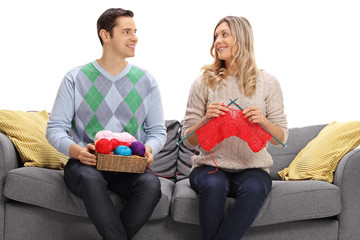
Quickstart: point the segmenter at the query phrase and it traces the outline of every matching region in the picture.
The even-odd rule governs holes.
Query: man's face
[[[130,57],[134,57],[135,55],[135,49],[138,39],[136,35],[136,31],[137,31],[135,23],[132,17],[119,17],[115,20],[117,21],[117,25],[113,28],[113,34],[109,41],[109,45],[114,53],[119,55],[125,58]]]

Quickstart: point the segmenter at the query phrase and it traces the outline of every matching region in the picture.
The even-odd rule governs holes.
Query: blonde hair
[[[256,80],[258,72],[255,60],[253,41],[253,34],[251,26],[247,19],[243,17],[227,16],[219,21],[215,28],[214,33],[217,27],[223,22],[227,22],[230,28],[230,30],[234,38],[234,47],[237,43],[238,48],[237,52],[233,53],[233,60],[230,66],[235,64],[236,68],[235,76],[240,77],[240,89],[243,94],[250,97],[256,92]],[[213,90],[215,90],[217,83],[225,79],[228,75],[224,60],[220,60],[214,46],[216,40],[215,36],[211,47],[210,52],[215,61],[212,64],[202,67],[203,72],[201,78],[202,83],[206,86],[208,86]]]

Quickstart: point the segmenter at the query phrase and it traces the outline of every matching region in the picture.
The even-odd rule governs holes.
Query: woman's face
[[[215,36],[214,47],[214,48],[217,53],[220,60],[224,60],[225,62],[229,63],[233,60],[233,56],[232,53],[236,53],[238,49],[238,47],[236,44],[233,48],[234,39],[229,26],[227,22],[223,22],[215,29],[214,38]]]

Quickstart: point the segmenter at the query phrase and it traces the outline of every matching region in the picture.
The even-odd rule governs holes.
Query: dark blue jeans
[[[104,172],[99,171],[94,167],[84,165],[78,160],[74,159],[70,159],[65,168],[64,175],[65,181],[69,189],[75,194],[83,199],[86,210],[89,217],[95,226],[98,232],[104,239],[111,240],[122,240],[131,239],[147,221],[151,215],[161,196],[160,182],[157,176],[146,170],[143,174]],[[108,189],[124,197],[126,203],[119,214],[110,198]]]
[[[255,219],[272,185],[272,181],[269,174],[260,169],[249,169],[234,173],[229,173],[218,169],[216,173],[209,174],[207,173],[215,170],[215,167],[205,166],[201,166],[194,169],[190,175],[190,181],[191,187],[199,194],[199,215],[202,234],[204,240],[239,240],[247,231]],[[228,214],[224,216],[225,205],[227,197],[232,197],[236,199],[234,206],[230,210]]]

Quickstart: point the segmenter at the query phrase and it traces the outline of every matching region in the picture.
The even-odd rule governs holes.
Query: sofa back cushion
[[[191,157],[200,153],[189,149],[184,145],[182,143],[178,145],[177,144],[181,139],[181,124],[176,120],[166,120],[165,124],[167,129],[167,140],[165,146],[159,153],[154,156],[154,162],[150,169],[158,174],[165,176],[173,176],[168,179],[179,181],[189,176],[192,165]],[[316,125],[289,129],[289,136],[287,142],[287,148],[275,146],[269,143],[267,151],[272,155],[274,163],[270,170],[271,179],[277,180],[281,179],[278,172],[288,166],[296,156],[311,140],[315,138],[318,134],[326,125]]]
[[[150,168],[154,172],[162,176],[166,176],[170,179],[175,180],[175,176],[174,176],[176,169],[176,164],[178,159],[179,149],[177,143],[180,139],[179,133],[180,123],[176,120],[166,120],[165,125],[167,129],[167,139],[165,144],[162,150],[154,156],[154,162]]]
[[[278,173],[283,180],[315,180],[326,181],[332,184],[334,173],[338,164],[345,154],[354,149],[360,144],[360,121],[338,122],[335,121],[329,124],[321,130],[317,137],[308,143],[306,147],[302,149],[289,166]]]
[[[273,159],[273,165],[270,169],[270,174],[273,180],[277,180],[281,179],[278,172],[289,166],[289,165],[297,155],[311,140],[315,138],[318,134],[326,125],[315,125],[311,126],[297,128],[293,128],[289,129],[289,136],[287,142],[287,148],[279,147],[273,145],[269,143],[267,149]]]
[[[177,166],[176,173],[177,171],[176,180],[178,181],[183,179],[189,177],[190,171],[192,167],[192,156],[201,154],[200,153],[200,152],[188,148],[187,148],[183,143],[179,144],[179,158],[177,162]],[[182,121],[180,125],[179,135],[181,138],[181,133],[183,121]]]
[[[273,180],[281,180],[280,175],[279,177],[278,172],[288,166],[293,160],[296,156],[311,140],[315,138],[318,134],[326,125],[317,125],[309,126],[298,128],[293,128],[289,129],[289,136],[287,142],[287,148],[276,146],[269,143],[267,149],[270,155],[272,156],[274,164],[270,169],[270,174]],[[188,177],[189,176],[192,165],[191,157],[195,154],[196,155],[200,153],[189,149],[181,143],[179,146],[179,159],[176,165],[176,180],[178,181]],[[181,135],[181,124],[178,134],[179,134],[179,140]]]
[[[182,143],[179,146],[179,159],[177,163],[177,171],[176,180],[178,181],[183,179],[189,177],[192,166],[192,158],[194,155],[198,155],[201,153],[198,151],[192,150],[188,148]]]

